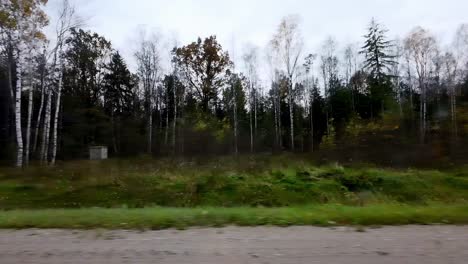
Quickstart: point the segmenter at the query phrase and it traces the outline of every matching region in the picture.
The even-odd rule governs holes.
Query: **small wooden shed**
[[[90,146],[89,149],[89,156],[90,160],[103,160],[108,158],[108,150],[107,146]]]

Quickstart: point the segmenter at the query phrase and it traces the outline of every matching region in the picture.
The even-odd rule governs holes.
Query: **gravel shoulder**
[[[192,263],[215,264],[260,263],[264,264],[321,263],[359,263],[364,264],[377,263],[381,264],[394,263],[422,263],[426,264],[437,263],[468,263],[468,226],[433,225],[435,226],[399,226],[376,228],[337,227],[333,228],[309,227],[237,227],[215,228],[194,228],[186,230],[139,231],[119,230],[72,230],[46,229],[0,230],[0,264],[24,263],[46,264],[72,263],[167,263],[175,264]]]

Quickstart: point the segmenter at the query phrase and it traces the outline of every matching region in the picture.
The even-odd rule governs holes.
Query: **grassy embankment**
[[[343,167],[338,165],[318,166],[298,157],[284,156],[256,156],[258,157],[222,158],[206,161],[183,161],[140,159],[97,162],[81,161],[64,163],[54,168],[32,167],[22,170],[8,168],[0,169],[0,216],[0,227],[9,228],[42,227],[83,228],[101,227],[114,228],[164,228],[171,227],[236,225],[332,225],[339,224],[372,225],[393,224],[468,223],[468,168],[459,168],[451,171],[423,170],[403,170],[383,169],[366,166]]]

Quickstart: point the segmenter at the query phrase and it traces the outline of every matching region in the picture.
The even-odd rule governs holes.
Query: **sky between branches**
[[[168,53],[176,38],[181,46],[200,38],[215,34],[223,46],[234,56],[234,60],[242,71],[241,55],[245,45],[250,44],[258,46],[261,53],[273,34],[282,17],[289,14],[298,14],[302,19],[302,32],[305,43],[304,56],[309,53],[320,53],[320,47],[325,38],[332,35],[337,41],[339,46],[337,51],[339,56],[346,44],[353,43],[360,46],[368,24],[373,16],[388,29],[390,38],[398,37],[403,38],[414,26],[421,26],[430,29],[442,44],[449,43],[458,25],[462,23],[468,23],[468,1],[463,0],[303,0],[181,0],[72,0],[78,12],[86,21],[86,28],[96,32],[112,42],[113,46],[121,52],[132,69],[134,69],[134,61],[133,57],[140,29],[145,27],[147,31],[157,30],[164,38],[162,46],[164,52]],[[52,36],[52,30],[61,0],[50,0],[46,10],[51,18],[51,25],[47,31],[48,35]],[[259,71],[262,79],[267,79],[265,68]]]

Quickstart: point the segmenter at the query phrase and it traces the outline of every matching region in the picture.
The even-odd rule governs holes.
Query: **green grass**
[[[121,229],[144,229],[185,228],[193,226],[218,226],[232,225],[247,226],[270,225],[280,226],[299,225],[331,226],[336,225],[393,225],[441,223],[448,224],[468,224],[468,205],[434,205],[425,206],[391,205],[375,205],[363,207],[356,207],[337,205],[326,205],[299,207],[277,208],[247,208],[243,207],[229,208],[210,207],[202,208],[174,208],[106,209],[98,208],[76,209],[17,210],[0,212],[0,228],[71,228],[75,229],[98,228]]]
[[[370,166],[362,166],[344,167],[336,164],[318,166],[300,157],[283,156],[271,156],[241,157],[237,159],[226,157],[208,160],[159,160],[147,159],[95,161],[79,161],[63,163],[53,168],[34,166],[21,170],[6,168],[0,169],[0,210],[98,207],[107,208],[138,208],[159,206],[168,207],[258,207],[277,207],[334,204],[361,206],[394,203],[414,205],[423,205],[435,202],[449,204],[465,204],[468,200],[468,168],[457,168],[452,171],[422,170],[401,170],[377,168]]]
[[[62,163],[55,167],[32,166],[22,170],[11,168],[0,168],[0,227],[7,228],[45,227],[54,228],[158,228],[195,226],[244,225],[378,225],[443,223],[468,224],[468,167],[458,167],[443,171],[406,169],[378,168],[371,165],[360,165],[344,166],[333,164],[319,166],[303,157],[287,155],[274,156],[258,155],[259,156],[223,157],[201,160],[196,159],[190,160],[140,158],[127,160],[87,161],[77,161]]]

